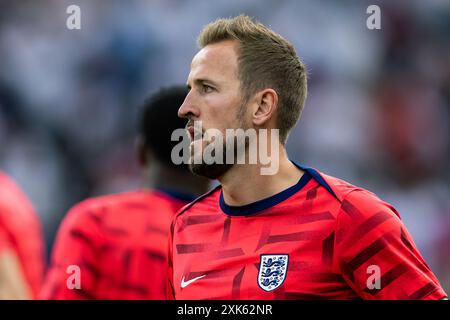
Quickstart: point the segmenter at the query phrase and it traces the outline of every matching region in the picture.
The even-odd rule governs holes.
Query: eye
[[[209,93],[213,91],[214,89],[214,88],[208,85],[204,84],[202,84],[202,91],[205,93]]]

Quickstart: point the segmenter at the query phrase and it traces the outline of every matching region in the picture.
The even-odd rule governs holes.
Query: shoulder
[[[2,171],[0,171],[0,186],[4,187],[5,186],[15,185],[14,181],[4,172]]]
[[[11,203],[16,202],[18,198],[23,198],[24,196],[23,192],[21,191],[15,181],[14,181],[8,176],[2,172],[0,170],[0,204],[4,206],[8,205]]]
[[[390,204],[382,200],[375,194],[367,190],[363,189],[357,189],[350,192],[346,195],[342,202],[341,209],[347,214],[355,218],[362,218],[367,217],[380,212],[381,211],[388,213],[400,219],[400,215],[394,207]]]
[[[361,187],[355,185],[346,181],[323,173],[317,170],[317,172],[320,176],[341,204],[341,210],[355,217],[359,216],[363,217],[365,215],[369,214],[375,210],[377,211],[382,210],[387,210],[400,217],[399,213],[395,209],[392,205],[382,200],[373,192]]]
[[[10,180],[10,178],[2,171],[0,171],[0,186],[3,186],[4,184],[9,182]]]
[[[105,215],[113,210],[119,210],[124,206],[131,206],[139,204],[145,204],[144,199],[149,196],[144,191],[133,191],[131,192],[125,192],[88,198],[72,206],[68,211],[62,222],[64,227],[75,226],[87,227],[95,225],[99,226]]]
[[[24,198],[26,197],[24,193],[17,183],[10,177],[4,173],[0,171],[0,199],[7,200],[9,199],[7,198],[11,198],[14,200],[18,198]]]
[[[353,230],[359,229],[358,233],[362,236],[364,232],[375,231],[386,231],[395,228],[399,229],[403,226],[399,214],[392,205],[380,199],[375,193],[341,179],[328,175],[314,169],[306,168],[307,170],[320,185],[326,192],[320,193],[324,196],[321,201],[314,200],[317,206],[327,206],[335,217],[336,221],[335,228],[339,239]]]
[[[352,252],[359,250],[371,250],[372,246],[379,249],[391,243],[405,243],[410,246],[409,234],[401,219],[399,214],[393,206],[385,202],[372,192],[362,189],[356,189],[346,194],[342,202],[336,218],[336,240],[339,247]]]
[[[318,181],[323,187],[327,188],[329,192],[333,194],[340,202],[343,202],[346,197],[351,193],[355,191],[362,191],[369,192],[362,188],[344,180],[324,173],[318,170],[312,169],[313,171],[312,173],[313,175],[315,170],[315,180],[323,179],[322,181]]]
[[[3,214],[3,218],[7,219],[10,218],[19,218],[23,220],[26,216],[29,222],[29,219],[37,220],[37,215],[33,206],[31,202],[25,193],[20,187],[14,180],[4,173],[0,171],[0,215]]]

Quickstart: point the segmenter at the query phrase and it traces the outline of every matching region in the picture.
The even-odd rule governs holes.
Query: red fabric
[[[8,250],[14,251],[17,255],[21,264],[23,273],[30,288],[34,299],[36,298],[40,290],[44,273],[45,264],[44,247],[44,242],[40,222],[30,202],[26,196],[14,182],[4,174],[0,172],[0,254]]]
[[[185,203],[159,192],[142,190],[90,199],[80,203],[69,211],[59,230],[53,250],[51,264],[41,296],[42,299],[164,299],[167,273],[167,246],[170,223],[174,215]],[[75,284],[73,277],[76,273],[69,266],[79,266],[81,288],[69,288],[67,281],[73,285]]]
[[[169,248],[169,275],[167,293],[169,299],[377,299],[443,299],[446,295],[438,281],[422,258],[395,209],[369,192],[332,177],[320,174],[335,193],[336,198],[313,178],[305,186],[286,200],[255,214],[247,216],[231,216],[224,214],[219,204],[221,187],[179,212],[173,222]],[[286,254],[289,258],[285,280],[278,288],[267,292],[261,288],[259,273],[262,254]],[[379,289],[374,277],[374,265],[381,275]],[[369,290],[368,281],[373,287]]]

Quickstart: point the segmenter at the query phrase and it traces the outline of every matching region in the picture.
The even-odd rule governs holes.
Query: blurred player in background
[[[172,87],[163,90],[152,96],[145,104],[141,115],[137,147],[139,160],[145,172],[145,184],[142,190],[98,197],[86,200],[76,205],[70,210],[60,226],[52,253],[51,264],[41,296],[42,299],[164,299],[165,286],[167,275],[167,249],[170,224],[174,214],[183,206],[207,190],[210,180],[192,175],[186,166],[175,166],[171,160],[171,152],[174,144],[171,140],[171,134],[176,129],[185,127],[186,121],[177,117],[177,110],[183,102],[187,92],[184,87]],[[76,271],[79,267],[80,281],[77,286]]]
[[[221,19],[206,26],[199,37],[200,50],[193,59],[188,80],[189,92],[178,114],[189,119],[188,126],[192,141],[190,169],[195,173],[220,181],[221,185],[189,205],[177,214],[172,227],[169,261],[171,274],[168,295],[177,299],[444,299],[446,295],[438,281],[423,259],[395,209],[370,192],[310,168],[293,163],[288,158],[285,145],[289,132],[297,123],[305,102],[307,91],[307,71],[291,44],[275,32],[245,16],[230,19]],[[273,175],[261,175],[262,160],[255,164],[236,164],[236,153],[234,149],[235,163],[213,163],[193,161],[206,157],[202,150],[214,143],[207,139],[208,129],[216,129],[226,136],[226,129],[279,130],[279,137],[261,140],[262,133],[258,133],[259,147],[278,145],[272,155],[279,168]],[[224,142],[220,149],[229,152],[229,146]],[[196,121],[202,121],[202,131],[196,128]],[[247,154],[254,149],[246,145]]]
[[[41,287],[45,267],[44,242],[40,222],[30,202],[26,196],[12,180],[0,171],[0,299],[16,300],[21,299],[36,299]]]

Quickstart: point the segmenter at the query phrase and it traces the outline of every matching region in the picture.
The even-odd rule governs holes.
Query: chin
[[[230,170],[233,165],[234,164],[207,164],[203,163],[199,164],[190,163],[189,166],[189,170],[193,173],[200,176],[206,177],[210,179],[217,179],[223,175],[229,170]]]

